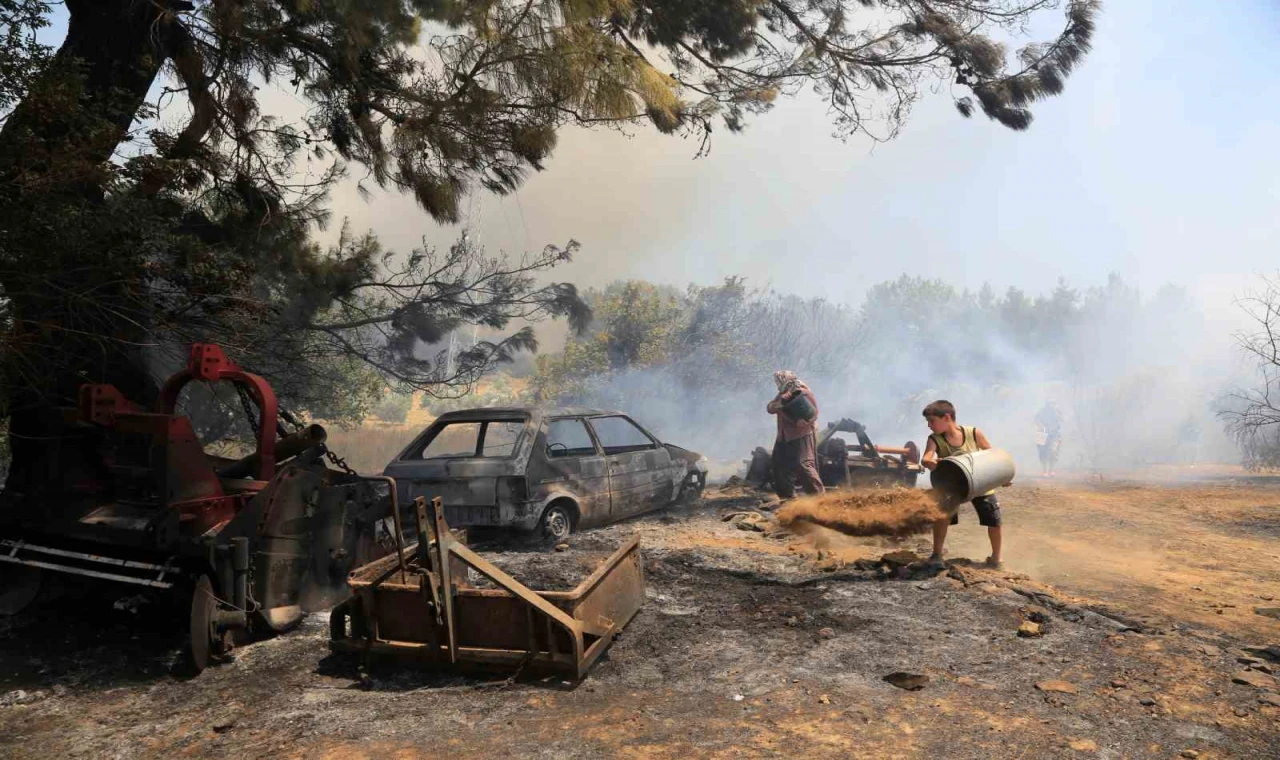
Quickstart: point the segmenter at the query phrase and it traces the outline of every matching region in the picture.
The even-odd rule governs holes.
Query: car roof
[[[529,407],[486,407],[452,411],[440,415],[437,421],[462,421],[490,419],[504,417],[530,416],[551,417],[624,415],[622,411],[603,410],[581,407]]]

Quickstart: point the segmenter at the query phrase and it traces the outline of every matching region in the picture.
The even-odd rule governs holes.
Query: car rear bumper
[[[528,531],[536,528],[541,514],[541,501],[525,501],[489,506],[463,506],[445,505],[445,516],[450,525],[458,527],[466,526],[508,528]]]

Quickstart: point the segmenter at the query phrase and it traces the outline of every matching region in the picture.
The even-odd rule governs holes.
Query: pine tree
[[[229,339],[233,350],[271,366],[282,379],[354,357],[402,388],[471,381],[486,367],[533,343],[527,331],[472,348],[458,377],[446,377],[420,349],[462,322],[501,328],[514,318],[559,315],[585,322],[584,304],[569,285],[535,286],[533,276],[567,258],[574,245],[552,248],[521,261],[494,263],[464,242],[447,252],[418,251],[403,261],[387,257],[370,237],[350,236],[330,251],[311,244],[308,233],[326,220],[325,193],[349,167],[366,172],[377,185],[409,192],[436,221],[456,222],[460,199],[472,191],[511,192],[552,153],[560,128],[638,125],[708,138],[717,123],[734,130],[782,96],[812,85],[826,96],[839,134],[894,135],[923,88],[948,80],[970,93],[955,102],[966,116],[976,108],[1015,130],[1028,126],[1032,101],[1061,91],[1062,81],[1088,48],[1098,5],[1094,0],[1066,0],[1066,22],[1058,37],[1010,55],[997,38],[1053,4],[1038,0],[804,0],[127,0],[66,0],[68,36],[51,56],[28,33],[48,20],[49,4],[38,0],[0,0],[0,19],[9,22],[0,67],[0,210],[0,307],[5,325],[3,379],[14,440],[15,471],[32,468],[48,435],[49,406],[68,403],[83,381],[110,381],[142,403],[155,393],[156,354],[194,337]],[[299,119],[268,112],[260,95],[263,86],[289,89],[307,108]]]

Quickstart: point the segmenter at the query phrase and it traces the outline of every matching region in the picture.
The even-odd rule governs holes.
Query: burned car
[[[704,456],[661,441],[622,412],[581,409],[485,408],[444,413],[384,468],[384,474],[396,479],[400,504],[410,504],[419,496],[443,498],[448,523],[455,526],[486,526],[542,532],[547,538],[559,540],[579,528],[606,524],[667,506],[683,497],[701,491],[706,482],[707,464]]]

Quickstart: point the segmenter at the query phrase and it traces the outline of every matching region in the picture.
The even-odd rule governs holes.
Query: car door
[[[671,464],[669,452],[655,439],[624,415],[610,415],[590,418],[589,422],[604,453],[611,482],[611,518],[620,519],[664,506],[672,499],[674,488],[670,474]]]
[[[544,423],[540,438],[541,450],[533,453],[540,462],[537,466],[531,465],[529,472],[530,486],[537,492],[560,488],[572,494],[579,500],[579,525],[597,524],[605,521],[610,513],[610,478],[605,458],[593,439],[583,418],[577,417],[552,418]]]

